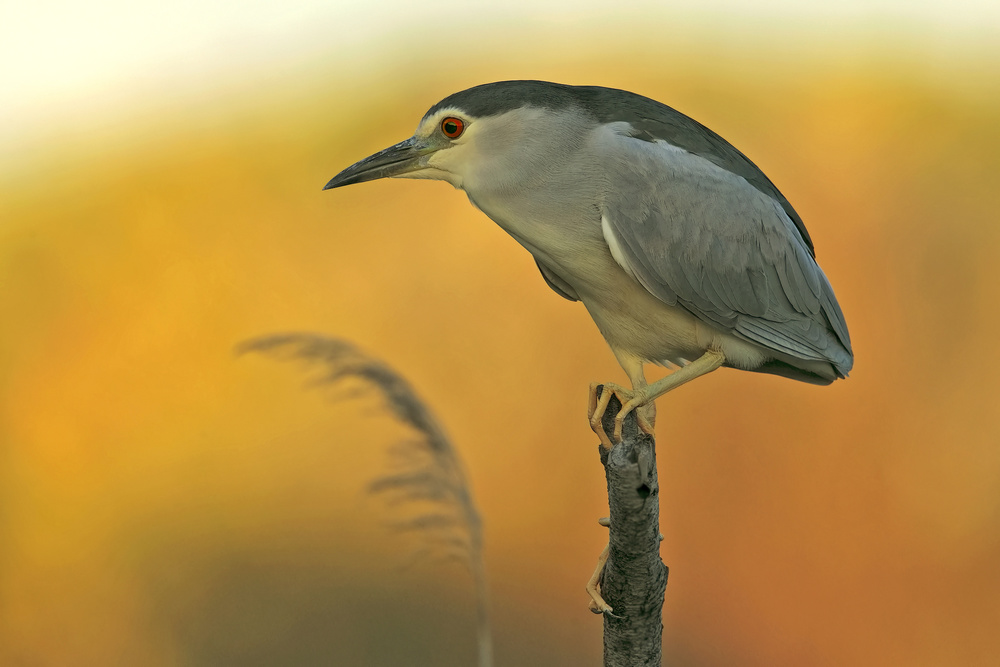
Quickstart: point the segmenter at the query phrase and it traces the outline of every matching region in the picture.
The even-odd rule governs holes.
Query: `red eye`
[[[464,122],[460,119],[453,117],[446,117],[441,124],[441,129],[444,135],[453,139],[459,137],[463,132],[465,128]]]

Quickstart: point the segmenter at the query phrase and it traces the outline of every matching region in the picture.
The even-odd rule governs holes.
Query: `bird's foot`
[[[597,434],[603,448],[609,449],[622,440],[622,431],[624,420],[635,409],[639,429],[652,436],[654,432],[655,406],[651,403],[646,386],[634,391],[613,383],[591,383],[589,395],[588,416],[592,430]],[[615,417],[612,438],[609,438],[603,427],[603,418],[612,395],[616,396],[622,404],[622,408]]]
[[[586,586],[586,590],[591,599],[589,603],[589,607],[590,611],[596,614],[612,614],[613,610],[601,596],[601,588],[600,584],[602,577],[604,568],[608,559],[610,543],[605,548],[599,556],[597,566],[592,576]],[[609,518],[603,518],[599,520],[601,526],[610,527],[610,522]]]

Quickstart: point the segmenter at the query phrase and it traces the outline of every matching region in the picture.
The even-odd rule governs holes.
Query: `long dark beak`
[[[345,169],[328,182],[323,189],[327,190],[352,184],[400,175],[421,169],[425,166],[422,157],[433,150],[411,138],[376,153],[356,163]]]

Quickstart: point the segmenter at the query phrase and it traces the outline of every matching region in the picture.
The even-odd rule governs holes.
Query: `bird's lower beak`
[[[376,153],[348,167],[331,179],[323,189],[326,190],[357,183],[390,177],[398,176],[422,169],[426,166],[424,157],[435,150],[411,138]]]

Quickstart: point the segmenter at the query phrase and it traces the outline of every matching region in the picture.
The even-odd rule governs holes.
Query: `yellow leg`
[[[598,562],[593,574],[586,586],[586,590],[591,599],[589,606],[590,610],[596,614],[610,613],[613,611],[600,594],[600,579],[607,561],[610,547],[610,542],[603,550],[598,559]],[[601,518],[598,523],[606,527],[610,527],[610,520],[607,518]]]
[[[590,611],[595,614],[612,614],[613,608],[609,606],[602,596],[600,582],[609,556],[610,546],[610,541],[604,548],[599,556],[597,565],[591,577],[586,586],[586,591],[591,598],[589,605]],[[606,517],[598,520],[599,524],[610,529],[610,518]],[[662,542],[664,538],[662,533],[658,533],[658,540]]]
[[[604,385],[601,395],[597,397],[596,384],[591,385],[589,415],[591,427],[599,436],[602,446],[609,448],[622,439],[622,429],[625,417],[633,411],[651,404],[658,397],[683,384],[717,369],[725,362],[725,356],[721,351],[711,349],[696,360],[650,385],[646,385],[643,379],[641,386],[635,386],[642,377],[640,369],[639,377],[632,377],[634,389],[628,390],[618,385],[609,383]],[[613,435],[610,440],[604,432],[601,423],[609,401],[612,395],[617,395],[623,406],[616,416]],[[648,409],[636,412],[640,428],[652,436],[653,426],[650,416],[656,413]]]
[[[592,430],[597,434],[604,449],[610,450],[614,444],[605,432],[602,422],[604,414],[612,396],[617,396],[623,406],[633,397],[633,391],[614,383],[604,383],[598,395],[597,389],[600,383],[591,383],[589,394],[588,417]]]

